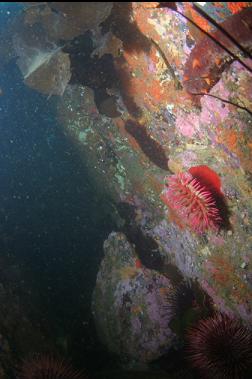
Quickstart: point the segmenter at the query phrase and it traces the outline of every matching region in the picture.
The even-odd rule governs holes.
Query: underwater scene
[[[252,379],[252,2],[0,2],[0,343],[0,379]]]

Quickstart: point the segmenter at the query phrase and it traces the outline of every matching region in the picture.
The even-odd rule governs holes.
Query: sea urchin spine
[[[187,357],[193,367],[198,370],[203,379],[244,379],[251,378],[252,370],[252,334],[250,330],[245,327],[237,320],[229,317],[223,314],[216,314],[215,316],[202,320],[194,327],[190,328],[187,337]]]
[[[199,180],[193,177],[190,173],[186,172],[187,173],[179,173],[166,178],[167,182],[166,187],[162,194],[162,198],[166,205],[178,216],[182,223],[198,233],[202,233],[208,229],[212,229],[216,230],[221,222],[220,212],[216,206],[216,204],[213,193],[206,188]]]
[[[87,379],[87,377],[82,373],[72,368],[72,366],[67,362],[61,359],[57,359],[50,355],[35,355],[29,359],[25,360],[21,366],[19,370],[19,378],[22,379]]]

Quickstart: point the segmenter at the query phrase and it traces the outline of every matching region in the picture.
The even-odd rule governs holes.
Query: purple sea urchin
[[[187,337],[187,355],[193,367],[199,371],[203,378],[210,379],[244,379],[248,378],[248,371],[252,369],[252,333],[237,320],[230,318],[226,315],[220,314],[214,316],[200,321],[197,326],[190,328]]]
[[[24,361],[19,371],[19,378],[22,379],[88,379],[82,373],[72,368],[70,364],[61,359],[54,358],[50,355],[37,355],[33,357]]]
[[[212,301],[210,297],[205,293],[196,281],[191,279],[186,279],[188,280],[183,280],[180,284],[175,287],[174,290],[169,293],[167,297],[167,302],[169,305],[165,307],[174,318],[178,318],[182,317],[184,313],[188,310],[192,309],[196,310],[200,308],[203,313],[207,313],[212,312]]]
[[[167,305],[164,307],[170,315],[174,318],[178,318],[182,316],[185,311],[189,308],[191,308],[194,306],[194,302],[196,302],[196,298],[194,290],[194,284],[191,280],[188,280],[184,281],[174,288],[174,290],[169,293],[167,297]]]
[[[166,302],[164,306],[164,311],[167,316],[167,320],[169,320],[169,325],[175,333],[184,339],[185,333],[189,326],[193,325],[197,322],[204,317],[207,317],[213,314],[212,299],[204,292],[196,280],[188,279],[183,281],[174,287],[173,291],[168,292],[166,298]]]

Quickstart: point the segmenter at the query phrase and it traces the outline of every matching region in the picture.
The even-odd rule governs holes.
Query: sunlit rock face
[[[63,95],[65,89],[71,78],[70,61],[69,55],[61,50],[68,42],[90,30],[95,34],[99,35],[99,26],[110,14],[113,4],[112,2],[104,3],[71,3],[63,2],[57,3],[53,2],[49,3],[44,2],[35,4],[31,3],[27,3],[26,7],[9,27],[9,31],[6,35],[11,34],[12,41],[2,36],[1,48],[9,58],[5,58],[5,60],[14,56],[17,57],[17,64],[24,78],[25,83],[30,87],[46,95]]]
[[[50,37],[45,31],[42,24],[38,23],[39,19],[29,23],[26,20],[27,14],[24,12],[12,27],[14,30],[12,37],[12,45],[17,64],[23,76],[25,84],[34,89],[46,95],[63,95],[66,87],[71,77],[70,63],[70,59],[68,54],[62,51],[62,45],[57,45],[56,40],[50,38]]]
[[[45,2],[32,5],[28,4],[22,16],[23,26],[29,27],[34,29],[39,28],[43,29],[43,31],[47,36],[49,41],[56,43],[60,41],[69,41],[78,36],[85,33],[88,30],[98,31],[99,26],[110,14],[113,4],[112,2],[93,2],[89,4],[82,2]]]
[[[110,14],[113,4],[112,2],[93,2],[89,4],[84,2],[45,2],[27,8],[24,12],[23,17],[23,26],[29,27],[35,29],[38,27],[41,28],[46,35],[48,40],[57,44],[61,41],[70,41],[80,35],[83,35],[87,30],[91,30],[95,33],[99,33],[99,26]]]
[[[27,44],[25,40],[20,38],[19,36],[15,36],[13,40],[14,47],[17,57],[18,55],[17,63],[23,75],[25,84],[34,89],[42,93],[49,95],[63,95],[66,87],[71,77],[69,54],[63,53],[59,47],[53,46],[48,47],[44,46],[39,47],[37,44],[31,46]]]
[[[209,33],[214,27],[198,15],[189,3],[177,3],[179,13],[173,9],[148,7],[148,3],[116,3],[108,19],[104,22],[113,35],[122,41],[122,53],[113,59],[118,84],[117,91],[118,102],[122,114],[112,119],[98,113],[88,112],[85,116],[86,133],[82,145],[89,157],[93,153],[92,146],[102,146],[90,167],[90,172],[101,172],[108,184],[101,187],[104,192],[109,188],[111,195],[117,193],[116,198],[135,211],[126,222],[133,224],[157,241],[160,254],[165,262],[174,263],[185,278],[195,278],[213,300],[216,309],[241,319],[249,326],[252,321],[252,292],[251,223],[252,207],[251,198],[252,96],[252,73],[238,61],[231,59],[222,65],[227,52],[222,53],[211,43],[203,45],[202,40],[208,38],[181,14],[185,15]],[[160,198],[165,186],[165,178],[175,174],[186,172],[197,166],[206,166],[220,176],[222,202],[219,209],[223,222],[218,231],[206,230],[199,235],[172,212]],[[226,22],[239,28],[240,23],[247,28],[247,17],[252,8],[242,9],[249,3],[222,3],[222,8],[206,2],[204,9],[217,23]],[[190,78],[199,83],[196,78],[199,73],[206,84],[197,90],[204,91],[198,95],[193,95]],[[76,107],[76,102],[67,97],[62,99],[65,109]],[[244,49],[248,47],[248,35],[241,30],[240,42]],[[218,53],[214,62],[210,61],[212,54],[204,54],[204,47]],[[71,125],[61,110],[59,116],[70,131]],[[106,83],[106,91],[115,94],[115,88],[110,83]],[[79,116],[72,111],[72,126]],[[243,58],[246,65],[251,65],[250,58]],[[84,108],[86,101],[82,101],[79,114]],[[220,65],[220,70],[212,71],[213,67]],[[79,121],[79,129],[85,123]],[[209,59],[206,65],[204,57]]]
[[[167,278],[156,272],[143,267],[133,248],[122,233],[111,233],[104,245],[104,250],[105,256],[101,264],[93,296],[93,314],[98,333],[101,340],[111,352],[118,354],[124,359],[135,362],[147,362],[157,358],[168,351],[174,341],[174,335],[171,331],[168,326],[170,320],[165,308],[165,300],[168,293],[172,291],[172,287],[170,282]]]
[[[42,93],[50,95],[63,95],[66,87],[71,77],[70,64],[70,60],[68,54],[56,50],[56,52],[52,54],[43,66],[37,69],[33,72],[27,77],[25,77],[25,83],[30,87],[37,90]]]
[[[113,2],[93,2],[89,3],[81,2],[50,2],[49,5],[51,9],[57,13],[60,17],[59,27],[57,29],[58,39],[66,40],[70,40],[75,37],[79,35],[83,34],[88,30],[92,30],[97,31],[99,26],[109,15],[113,6]],[[47,27],[50,35],[55,36],[55,23],[47,23]]]

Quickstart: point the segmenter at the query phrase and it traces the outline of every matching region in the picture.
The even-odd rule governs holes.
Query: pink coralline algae
[[[172,216],[179,221],[180,225],[188,227],[195,232],[200,234],[209,229],[216,230],[219,228],[222,220],[219,209],[216,204],[213,188],[211,186],[205,185],[205,182],[200,180],[200,176],[196,177],[190,172],[183,173],[179,173],[166,178],[166,186],[161,196],[164,203],[168,206],[171,211]],[[198,166],[207,169],[211,171],[207,166]]]
[[[199,122],[202,124],[207,124],[207,125],[223,123],[228,117],[230,113],[230,105],[225,104],[217,98],[215,98],[208,96],[203,96],[200,102],[202,109],[201,113],[199,117]],[[223,99],[229,100],[230,92],[225,88],[223,80],[220,80],[214,87],[210,92],[211,95],[216,96],[216,95]]]
[[[196,132],[197,131],[199,130],[199,116],[196,114],[190,113],[188,114],[182,111],[180,111],[177,116],[176,121],[176,127],[181,134],[186,137],[192,138]]]

